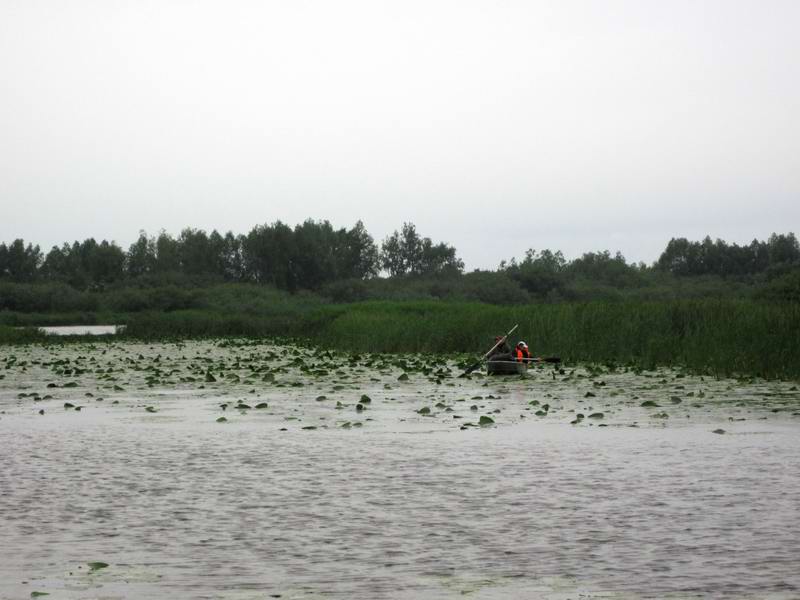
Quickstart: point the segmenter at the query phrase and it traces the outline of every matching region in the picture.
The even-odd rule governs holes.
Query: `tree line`
[[[97,241],[93,238],[52,247],[45,255],[40,247],[20,239],[0,244],[0,279],[20,283],[43,281],[65,283],[79,290],[100,289],[116,283],[177,274],[193,278],[227,282],[249,282],[268,285],[291,291],[302,289],[317,290],[329,283],[341,280],[362,280],[374,278],[383,270],[395,278],[408,275],[429,276],[462,273],[464,266],[453,247],[421,236],[413,224],[406,223],[378,246],[360,220],[351,228],[335,228],[327,221],[309,220],[293,228],[279,221],[255,226],[247,235],[222,234],[215,230],[209,234],[200,229],[185,228],[176,238],[164,231],[150,237],[143,231],[127,251],[112,241]]]
[[[675,281],[713,277],[730,282],[758,278],[769,280],[788,276],[793,290],[800,271],[800,245],[794,234],[772,234],[768,239],[741,246],[708,237],[700,241],[672,238],[655,264],[629,264],[621,253],[589,252],[569,262],[560,251],[529,249],[522,258],[502,262],[496,271],[464,272],[464,265],[453,246],[420,235],[413,224],[406,222],[378,245],[360,221],[350,228],[335,229],[328,221],[307,220],[293,228],[279,221],[256,226],[244,235],[186,228],[176,238],[163,231],[154,237],[142,232],[126,251],[113,242],[88,239],[52,247],[45,255],[39,247],[20,239],[0,244],[0,280],[17,283],[56,282],[85,292],[129,285],[157,285],[181,277],[179,285],[236,282],[262,284],[293,292],[300,290],[323,291],[332,298],[344,301],[378,297],[401,298],[403,291],[425,297],[446,297],[455,290],[465,297],[491,302],[523,302],[533,299],[552,301],[601,297],[609,290],[626,290],[664,285],[675,285]]]

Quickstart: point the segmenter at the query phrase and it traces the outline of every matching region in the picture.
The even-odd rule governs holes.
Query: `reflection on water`
[[[74,326],[56,326],[40,327],[39,330],[47,334],[64,336],[73,335],[110,335],[118,333],[124,330],[125,325],[76,325]]]
[[[789,408],[797,395],[789,384],[739,386],[688,378],[679,381],[684,396],[702,388],[704,401],[687,401],[667,419],[639,406],[646,398],[668,399],[663,388],[630,374],[608,375],[589,400],[584,397],[588,380],[554,381],[547,370],[523,380],[453,380],[450,387],[412,376],[410,384],[397,385],[397,372],[342,368],[339,378],[312,381],[300,371],[278,371],[287,386],[247,379],[246,358],[258,363],[259,350],[221,349],[198,343],[179,346],[114,345],[53,351],[100,361],[95,375],[82,374],[77,388],[43,387],[52,377],[48,365],[64,356],[33,349],[11,361],[5,349],[0,358],[0,471],[0,598],[26,598],[34,591],[47,591],[51,598],[482,598],[800,598],[800,420]],[[214,364],[220,381],[223,364],[239,369],[240,381],[176,382],[195,365]],[[568,423],[589,401],[606,412],[607,427]],[[470,405],[494,416],[497,427],[460,429],[452,424],[477,418]],[[154,369],[171,373],[176,385],[148,385]],[[529,410],[535,398],[553,405],[550,414],[537,418]],[[105,371],[131,365],[115,391]],[[111,566],[91,574],[85,563],[100,559]],[[251,406],[263,400],[269,409],[234,410],[240,400]],[[373,402],[357,413],[355,402],[365,392]],[[433,418],[415,412],[423,405],[434,407]],[[65,400],[82,407],[81,412],[63,409]],[[364,425],[357,429],[340,427],[356,419]],[[749,399],[768,397],[768,403],[748,404]]]

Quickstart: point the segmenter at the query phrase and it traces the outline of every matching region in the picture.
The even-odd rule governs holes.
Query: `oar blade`
[[[478,361],[466,369],[463,373],[458,376],[460,377],[465,377],[477,369],[481,366],[482,361]]]

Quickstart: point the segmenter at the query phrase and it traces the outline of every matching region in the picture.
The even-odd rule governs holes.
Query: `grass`
[[[0,325],[0,345],[25,344],[35,342],[41,342],[46,340],[46,335],[33,328],[18,328],[5,325]]]
[[[566,362],[583,361],[649,368],[659,365],[683,366],[697,372],[726,376],[731,374],[800,380],[800,305],[793,303],[773,303],[748,300],[696,300],[569,303],[504,306],[462,302],[418,301],[401,302],[379,301],[349,304],[324,304],[315,298],[225,286],[204,296],[201,308],[115,315],[116,323],[127,323],[126,338],[152,340],[237,336],[276,336],[302,338],[322,346],[344,350],[378,352],[424,352],[448,355],[467,353],[478,356],[492,345],[494,335],[503,334],[515,324],[520,324],[512,340],[525,339],[536,356],[560,355]],[[23,341],[32,334],[5,327],[0,335],[0,342]],[[47,322],[60,321],[60,317],[50,315]],[[36,317],[26,314],[26,322]]]
[[[471,349],[477,354],[491,346],[494,334],[502,334],[514,324],[520,324],[512,339],[525,339],[535,355],[559,355],[567,361],[613,362],[649,368],[658,365],[680,365],[717,375],[744,374],[786,378],[800,378],[800,307],[796,305],[733,301],[694,301],[528,305],[517,307],[500,307],[475,304],[411,303],[406,305],[393,303],[372,303],[353,305],[323,325],[315,337],[318,342],[341,348],[375,351],[465,352]]]

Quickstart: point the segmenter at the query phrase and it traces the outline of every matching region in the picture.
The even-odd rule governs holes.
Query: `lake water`
[[[68,336],[75,335],[113,335],[124,329],[124,326],[116,325],[74,325],[72,326],[56,326],[40,327],[39,330],[50,335]]]
[[[194,343],[150,345],[102,341],[92,344],[0,349],[0,598],[29,598],[33,592],[48,592],[47,598],[504,598],[800,598],[800,393],[794,383],[721,380],[688,376],[668,370],[640,374],[540,367],[524,378],[454,378],[459,371],[453,363],[422,370],[426,363],[413,357],[348,357],[267,345]],[[93,570],[87,564],[98,560],[109,566]],[[495,424],[474,427],[483,415]]]

